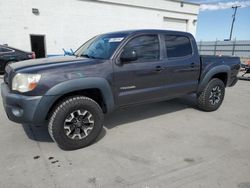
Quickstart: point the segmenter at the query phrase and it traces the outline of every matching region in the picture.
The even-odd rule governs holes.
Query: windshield
[[[120,33],[118,34],[112,34],[100,35],[93,38],[88,41],[84,44],[74,53],[76,56],[80,56],[89,58],[98,59],[108,59],[111,57],[118,46],[126,36],[126,34],[122,34]]]

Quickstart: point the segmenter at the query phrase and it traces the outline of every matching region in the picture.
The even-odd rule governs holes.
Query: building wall
[[[47,54],[63,54],[62,48],[68,49],[72,48],[74,50],[82,44],[88,39],[98,34],[112,31],[134,29],[177,29],[187,31],[195,35],[197,16],[199,9],[199,5],[184,3],[182,8],[181,2],[174,1],[160,0],[150,0],[92,0],[0,0],[0,44],[5,44],[29,51],[31,50],[30,38],[30,34],[38,34],[45,35],[46,39],[46,48]],[[34,15],[31,8],[39,8],[40,15]],[[176,26],[170,21],[177,20],[181,21]],[[180,23],[187,23],[184,28]]]

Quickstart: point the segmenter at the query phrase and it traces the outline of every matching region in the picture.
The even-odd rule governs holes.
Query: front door
[[[152,100],[158,98],[162,96],[162,87],[164,84],[164,78],[163,63],[160,59],[160,47],[159,38],[157,34],[150,34],[148,35],[143,35],[137,36],[131,39],[124,45],[123,51],[130,50],[136,52],[137,60],[129,61],[115,64],[114,67],[115,89],[117,94],[116,99],[116,103],[120,106],[125,106],[131,104],[139,103]],[[115,61],[120,61],[120,56],[119,58]]]

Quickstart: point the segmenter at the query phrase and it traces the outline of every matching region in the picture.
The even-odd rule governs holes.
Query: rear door
[[[200,71],[200,63],[199,59],[197,55],[197,50],[193,43],[194,39],[188,35],[182,34],[163,34],[162,39],[164,42],[165,49],[165,53],[166,57],[164,58],[165,66],[165,82],[167,90],[167,94],[169,97],[173,96],[182,95],[182,94],[195,92],[197,88]]]
[[[116,96],[116,101],[119,106],[123,106],[131,104],[139,103],[152,100],[161,97],[163,93],[162,88],[164,85],[164,72],[161,70],[164,65],[163,60],[160,60],[160,42],[158,34],[144,34],[136,36],[131,39],[123,46],[122,51],[128,49],[132,49],[136,51],[138,59],[136,61],[126,62],[121,64],[119,63],[120,59],[118,54],[116,65],[115,63],[114,68],[114,72]]]

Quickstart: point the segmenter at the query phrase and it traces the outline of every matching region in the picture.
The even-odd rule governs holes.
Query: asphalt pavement
[[[8,188],[46,188],[118,188],[122,187],[143,188],[175,188],[179,187],[192,188],[215,188],[219,187],[228,188],[250,188],[250,113],[249,109],[250,101],[250,81],[239,81],[235,87],[227,88],[224,103],[218,111],[209,113],[196,110],[193,96],[189,96],[178,99],[120,110],[105,117],[105,128],[95,143],[89,147],[74,151],[63,151],[52,141],[48,134],[46,125],[37,127],[32,125],[20,125],[8,120],[3,109],[2,103],[0,99],[0,112],[1,116],[0,131],[0,146],[1,150],[0,161],[0,188]]]

